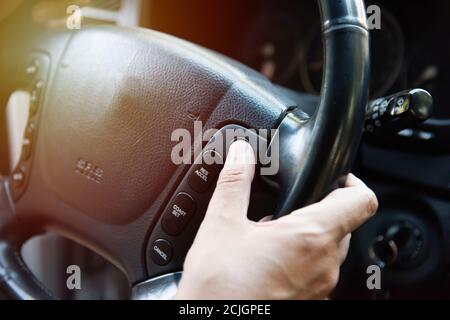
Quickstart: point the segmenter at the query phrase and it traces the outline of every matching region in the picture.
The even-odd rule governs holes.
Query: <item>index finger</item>
[[[245,220],[247,216],[247,212],[249,204],[251,187],[252,182],[255,172],[255,156],[252,147],[246,142],[242,140],[238,140],[231,145],[228,153],[224,167],[219,176],[216,188],[209,204],[206,216],[216,216],[221,214],[225,214],[230,218],[237,218],[241,220]]]

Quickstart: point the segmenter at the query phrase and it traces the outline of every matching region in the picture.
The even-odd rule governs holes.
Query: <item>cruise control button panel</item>
[[[23,72],[24,86],[30,94],[28,121],[22,142],[22,150],[20,160],[17,166],[11,175],[10,179],[14,200],[19,200],[26,188],[31,171],[34,145],[36,140],[37,131],[39,116],[39,110],[41,106],[45,89],[48,79],[50,67],[50,59],[46,54],[37,52],[30,55],[28,64],[23,67]]]
[[[223,167],[229,147],[237,139],[241,138],[250,142],[257,156],[260,143],[267,146],[267,139],[259,135],[253,130],[249,130],[237,125],[229,125],[219,130],[216,134],[204,147],[187,170],[187,172],[166,204],[160,211],[160,215],[149,236],[146,251],[146,261],[148,276],[151,278],[159,275],[182,270],[185,257],[191,245],[202,222],[217,182],[218,177]],[[226,133],[228,139],[223,139]],[[233,135],[229,136],[230,130]]]

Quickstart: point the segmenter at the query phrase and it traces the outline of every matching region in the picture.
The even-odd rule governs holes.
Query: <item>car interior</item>
[[[450,30],[450,1],[378,0],[238,0],[218,1],[196,0],[6,0],[0,4],[0,299],[154,299],[171,297],[182,272],[183,261],[203,217],[213,190],[201,191],[191,181],[196,165],[170,164],[171,132],[179,127],[194,131],[194,121],[202,121],[206,129],[243,129],[276,129],[280,139],[280,172],[272,178],[257,177],[253,184],[249,216],[256,221],[269,211],[279,218],[297,208],[316,202],[339,185],[339,177],[352,171],[376,193],[380,205],[377,214],[352,235],[350,251],[331,299],[381,300],[450,298],[450,62],[450,43],[446,40]],[[189,221],[170,221],[164,216],[170,206],[184,200],[195,201],[196,212]],[[81,266],[83,278],[80,290],[71,290],[66,283],[69,265]],[[382,269],[381,287],[374,290],[367,288],[368,266],[377,265]],[[366,17],[380,13],[379,27],[368,25]],[[201,152],[209,149],[212,140],[196,146]],[[82,18],[78,27],[74,21],[78,13]],[[271,144],[272,136],[263,142]]]

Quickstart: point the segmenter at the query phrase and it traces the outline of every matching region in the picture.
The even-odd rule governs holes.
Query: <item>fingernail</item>
[[[224,165],[246,165],[255,164],[255,155],[253,150],[249,143],[243,140],[236,140],[230,147],[227,155],[226,164]]]

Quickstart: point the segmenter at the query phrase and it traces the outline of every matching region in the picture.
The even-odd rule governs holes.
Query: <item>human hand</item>
[[[230,148],[224,168],[221,173],[213,196],[204,219],[185,261],[183,274],[176,297],[180,299],[325,299],[335,287],[338,280],[340,267],[347,255],[351,233],[375,213],[378,205],[375,195],[365,184],[353,175],[348,175],[345,187],[334,191],[320,202],[296,211],[289,215],[273,221],[255,223],[247,219],[250,191],[255,169],[253,151],[249,144],[243,141],[236,141]]]

